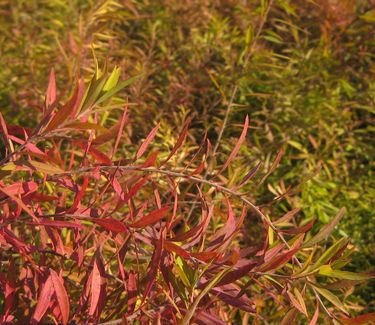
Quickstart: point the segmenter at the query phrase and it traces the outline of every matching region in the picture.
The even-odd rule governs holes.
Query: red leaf
[[[121,222],[115,219],[111,218],[100,218],[96,219],[91,219],[93,222],[106,229],[115,233],[122,233],[127,232],[127,229],[125,225]]]
[[[100,151],[91,146],[88,147],[88,152],[94,159],[100,163],[107,165],[112,165],[112,162],[110,158],[106,155]],[[86,147],[83,142],[76,142],[76,143],[81,149],[86,150]]]
[[[31,200],[35,202],[47,202],[59,200],[60,199],[56,196],[52,196],[43,194],[42,193],[34,192],[34,193],[27,197],[31,197]]]
[[[92,147],[90,147],[88,151],[91,156],[96,160],[101,163],[107,165],[112,165],[112,162],[110,158],[106,155],[100,151]]]
[[[301,243],[303,239],[303,236],[301,236],[286,253],[282,253],[278,255],[268,262],[267,262],[260,266],[259,271],[264,272],[274,269],[276,269],[282,266],[290,260],[300,248]]]
[[[286,222],[290,221],[300,210],[299,208],[296,208],[292,210],[287,212],[284,216],[277,220],[273,222],[274,224],[275,225]]]
[[[160,237],[159,239],[155,241],[155,248],[150,262],[148,268],[148,272],[146,276],[146,278],[147,282],[142,301],[142,303],[144,302],[152,288],[158,271],[163,250],[164,244],[165,229],[163,229],[160,233]]]
[[[148,177],[149,176],[145,176],[136,184],[130,189],[128,193],[126,193],[122,199],[122,200],[126,202],[127,201],[134,197],[134,196],[143,186],[147,181]]]
[[[112,151],[112,155],[111,156],[113,157],[117,149],[121,139],[122,133],[125,125],[126,119],[127,121],[128,108],[128,104],[127,102],[121,119],[117,136],[115,144]]]
[[[145,140],[139,148],[136,154],[135,159],[139,159],[144,153],[147,149],[147,148],[155,136],[160,126],[160,123],[158,123],[150,132]]]
[[[231,305],[238,308],[239,309],[247,312],[254,313],[255,311],[252,301],[246,296],[238,296],[238,295],[240,291],[234,287],[232,286],[226,286],[224,290],[222,289],[216,288],[212,289],[212,293],[216,295],[220,299],[227,304]]]
[[[6,186],[6,191],[11,194],[16,195],[21,195],[26,193],[28,194],[34,192],[38,189],[38,184],[32,181],[28,181],[30,182],[17,182]],[[7,196],[3,193],[0,193],[0,199]]]
[[[157,222],[164,217],[169,209],[166,205],[165,207],[161,208],[162,209],[155,210],[150,213],[139,220],[135,222],[131,225],[131,227],[136,228],[140,228],[145,227],[151,224],[153,224]]]
[[[30,252],[30,246],[16,237],[16,236],[11,230],[4,228],[0,229],[0,233],[3,237],[6,243],[10,244],[11,245],[21,252],[23,253],[27,253]]]
[[[183,129],[176,143],[168,157],[163,161],[162,165],[169,161],[170,159],[181,146],[183,143],[186,137],[189,125],[191,121],[190,117],[185,124]]]
[[[243,178],[239,185],[240,186],[242,186],[244,184],[256,174],[259,169],[261,165],[261,162],[259,162],[254,168],[249,171],[247,175]]]
[[[28,208],[22,200],[16,196],[11,193],[9,193],[4,187],[3,189],[0,185],[0,192],[4,193],[7,196],[14,200],[18,205],[21,208],[30,215],[33,219],[37,220],[37,219],[34,214],[32,210]]]
[[[62,317],[62,321],[64,325],[68,323],[69,317],[70,308],[69,299],[65,288],[63,280],[57,274],[54,270],[50,269],[52,280],[53,286],[56,294],[57,300],[60,310]]]
[[[247,114],[245,121],[243,129],[241,134],[235,146],[232,151],[227,160],[221,169],[219,173],[220,173],[226,169],[230,163],[236,156],[240,149],[240,148],[246,137],[247,132],[249,124],[249,119]]]
[[[190,254],[185,250],[179,246],[168,241],[165,241],[164,246],[165,249],[170,252],[173,252],[185,259],[189,259],[190,258]]]
[[[218,252],[208,251],[210,252],[192,252],[191,251],[190,256],[205,262],[211,261],[211,260],[216,258],[219,254]]]
[[[312,238],[306,242],[305,242],[303,246],[306,247],[310,247],[324,240],[329,236],[336,226],[340,221],[344,215],[345,213],[345,209],[341,208],[335,217],[327,224]]]
[[[39,297],[36,308],[32,317],[31,324],[38,324],[46,312],[50,304],[52,296],[54,292],[52,279],[51,275],[50,275],[44,284]]]
[[[154,165],[156,160],[159,153],[160,152],[156,151],[149,154],[149,155],[144,162],[140,167],[145,168],[149,167]]]
[[[67,120],[68,118],[72,116],[73,113],[75,108],[79,103],[82,99],[83,93],[84,84],[82,80],[80,80],[76,85],[72,96],[71,97],[65,105],[63,105],[59,111],[55,114],[47,126],[45,130],[46,131],[54,130]]]
[[[128,295],[128,312],[129,314],[134,311],[137,299],[137,281],[135,273],[132,271],[130,271],[128,275],[127,287]]]
[[[7,127],[9,134],[15,135],[19,135],[24,136],[24,135],[31,136],[32,132],[33,132],[31,128],[23,127],[16,125],[9,125],[8,123]]]
[[[76,194],[74,198],[73,204],[72,204],[71,208],[69,208],[67,212],[70,213],[75,211],[79,205],[85,194],[87,187],[89,183],[89,179],[86,175],[83,180],[83,183],[80,190]]]
[[[30,225],[39,226],[46,226],[60,228],[75,228],[82,229],[83,227],[81,224],[77,223],[70,222],[66,221],[54,220],[42,220],[38,223],[29,223]]]
[[[265,174],[261,180],[258,185],[262,184],[265,180],[277,167],[280,162],[281,159],[284,153],[282,149],[280,149],[276,156],[275,160],[272,165],[268,172]]]
[[[213,247],[216,249],[220,248],[221,251],[225,249],[230,243],[230,240],[229,240],[236,230],[236,224],[234,216],[232,207],[227,197],[225,197],[226,202],[228,209],[228,215],[227,220],[225,224],[212,238],[212,240],[209,245],[210,249],[213,249]]]
[[[101,145],[115,138],[117,139],[117,137],[122,126],[123,127],[125,125],[126,119],[125,120],[121,119],[119,122],[114,125],[108,130],[102,133],[93,140],[93,145]]]
[[[7,125],[0,111],[0,130],[4,137],[4,140],[6,144],[7,145],[10,152],[11,152],[14,150],[13,145],[10,139],[9,138]]]
[[[174,237],[170,239],[170,241],[183,242],[201,232],[203,228],[203,222],[197,226],[193,228],[182,234],[179,234]]]
[[[190,175],[192,176],[201,174],[205,167],[205,161],[202,161]]]
[[[246,275],[256,266],[257,262],[253,260],[247,260],[243,259],[238,262],[238,266],[236,266],[235,270],[231,271],[224,275],[222,279],[219,281],[217,285],[218,287],[223,285],[233,283]]]
[[[208,325],[206,324],[213,325],[227,325],[228,323],[220,319],[217,315],[209,313],[210,312],[203,310],[205,309],[200,309],[202,310],[197,311],[196,315],[194,315],[194,324],[195,322],[199,325]]]
[[[112,177],[110,180],[111,183],[113,188],[118,195],[123,201],[125,196],[125,195],[121,185],[116,177]]]
[[[313,226],[315,222],[315,219],[312,220],[312,221],[305,225],[300,227],[298,227],[291,229],[280,229],[279,231],[286,234],[296,234],[305,233],[310,230]]]
[[[46,108],[47,108],[55,103],[56,99],[56,87],[55,72],[53,67],[50,72],[50,75],[49,82],[46,94],[45,103]]]
[[[367,313],[369,314],[360,315],[356,317],[352,318],[345,318],[347,317],[340,318],[340,322],[341,320],[344,324],[351,325],[355,325],[366,324],[370,323],[375,322],[375,313]]]
[[[17,275],[15,267],[15,262],[13,258],[11,258],[7,272],[7,278],[6,280],[4,293],[5,297],[5,307],[4,314],[5,324],[6,322],[7,317],[10,313],[12,308],[14,308],[15,295],[17,286],[16,281],[16,275]]]

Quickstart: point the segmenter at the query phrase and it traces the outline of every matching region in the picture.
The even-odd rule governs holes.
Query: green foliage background
[[[274,1],[270,3],[254,0],[194,0],[126,1],[0,0],[0,99],[1,111],[9,124],[35,125],[48,81],[49,69],[55,67],[61,97],[67,92],[78,68],[84,73],[93,71],[92,47],[100,63],[107,60],[109,66],[121,66],[123,78],[143,72],[144,76],[127,93],[132,104],[131,117],[135,122],[129,137],[134,143],[143,138],[158,121],[163,122],[158,142],[168,147],[187,115],[194,117],[189,137],[198,144],[206,129],[214,144],[230,106],[227,123],[216,159],[227,156],[240,133],[245,114],[249,115],[252,127],[240,156],[228,172],[234,183],[238,183],[249,169],[262,162],[260,175],[245,188],[257,204],[267,204],[291,186],[297,188],[279,204],[268,205],[269,213],[284,211],[291,207],[300,207],[306,220],[317,216],[320,224],[326,223],[343,206],[348,211],[339,231],[351,237],[358,250],[352,265],[353,270],[369,270],[374,264],[374,249],[373,204],[375,196],[373,170],[374,147],[375,55],[375,2],[368,0]],[[358,301],[369,310],[374,309],[375,293],[368,284],[357,289]],[[260,187],[259,182],[272,163],[277,152],[281,148],[285,151],[280,165]],[[253,235],[253,225],[249,222],[249,241]]]

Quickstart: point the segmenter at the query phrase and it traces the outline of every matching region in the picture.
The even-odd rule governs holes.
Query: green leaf
[[[338,297],[328,290],[314,286],[315,290],[329,301],[335,306],[341,310],[345,313],[348,314],[348,312],[343,304],[339,299]]]
[[[375,9],[373,9],[369,11],[364,14],[365,15],[360,16],[361,19],[366,21],[367,22],[371,23],[375,23]]]
[[[372,275],[366,274],[356,273],[347,271],[335,270],[329,265],[324,265],[319,268],[319,274],[322,275],[330,277],[348,280],[361,281],[368,280],[374,277]]]
[[[202,298],[223,278],[223,276],[231,270],[231,268],[229,268],[223,270],[216,275],[207,286],[203,289],[189,308],[181,324],[186,325],[190,324],[190,320],[194,315],[197,307]]]
[[[128,86],[141,77],[144,74],[139,74],[120,83],[116,86],[108,91],[96,101],[96,104],[99,104],[109,99],[117,93],[124,88]]]
[[[64,173],[64,170],[56,166],[51,165],[39,162],[37,161],[29,160],[23,164],[26,166],[31,165],[37,171],[42,172],[42,173],[51,175],[55,174],[59,174]]]
[[[176,265],[177,272],[181,280],[186,287],[189,288],[191,287],[191,284],[188,277],[185,272],[184,267],[184,263],[181,257],[177,256],[175,261],[176,261],[175,267]]]
[[[116,67],[115,67],[110,76],[106,82],[103,88],[103,91],[107,92],[108,91],[115,87],[117,84],[121,73],[121,69]]]
[[[342,238],[334,244],[322,254],[322,255],[318,260],[311,268],[313,270],[318,268],[322,265],[326,263],[328,261],[342,248],[349,242],[349,238]]]
[[[79,108],[77,113],[83,112],[88,109],[92,107],[95,103],[103,89],[106,79],[104,75],[102,76],[98,79],[96,79],[96,75],[94,75],[91,80],[82,99],[81,104]]]

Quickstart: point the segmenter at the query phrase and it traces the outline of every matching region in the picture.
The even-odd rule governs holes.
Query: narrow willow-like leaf
[[[50,72],[49,82],[48,87],[46,93],[45,102],[46,108],[47,108],[55,103],[56,99],[56,85],[55,72],[53,67]]]
[[[169,207],[163,207],[163,208],[153,211],[147,215],[143,217],[139,220],[135,222],[131,225],[131,227],[136,228],[142,228],[155,223],[157,222],[164,217],[169,209]]]
[[[348,312],[343,304],[339,299],[338,297],[328,290],[315,286],[314,286],[316,291],[324,297],[329,301],[335,306],[341,310],[346,314],[348,314]]]
[[[121,73],[121,69],[117,67],[115,67],[110,76],[106,82],[103,88],[103,91],[107,92],[108,91],[115,87],[117,84]]]
[[[338,213],[331,221],[331,222],[326,225],[320,230],[318,234],[317,234],[312,238],[303,244],[303,247],[310,247],[316,244],[329,237],[329,236],[340,221],[343,217],[345,213],[345,209],[343,207]]]
[[[310,325],[316,325],[318,320],[319,314],[319,302],[317,302],[316,308],[313,316],[309,324]]]
[[[53,285],[56,295],[56,296],[62,317],[62,321],[64,325],[68,324],[69,318],[70,306],[69,299],[68,295],[64,286],[64,282],[63,281],[57,274],[54,270],[50,269],[51,276]]]
[[[117,93],[124,88],[130,85],[136,81],[138,79],[143,76],[143,74],[139,74],[124,81],[119,83],[118,85],[112,88],[108,91],[103,94],[96,102],[96,104],[99,104],[111,98]]]
[[[94,218],[96,219],[91,219],[92,221],[105,229],[111,231],[115,233],[123,233],[127,232],[127,228],[126,227],[122,222],[112,218]]]
[[[186,325],[190,324],[190,322],[195,313],[198,306],[200,302],[205,295],[209,293],[209,292],[221,279],[226,273],[230,271],[230,269],[224,269],[216,275],[200,293],[195,299],[193,303],[189,308],[182,321],[181,325]]]
[[[319,268],[319,274],[322,275],[335,278],[347,280],[360,281],[368,280],[374,278],[374,276],[369,274],[365,274],[352,272],[347,271],[335,270],[329,265],[324,265]]]
[[[342,238],[339,240],[326,250],[319,259],[315,262],[313,266],[312,266],[309,268],[313,270],[319,268],[320,266],[324,264],[332,258],[340,249],[348,244],[349,240],[348,238]]]
[[[52,296],[54,292],[53,284],[51,275],[49,276],[43,286],[33,315],[32,317],[31,324],[38,324],[46,312],[50,304]]]
[[[240,148],[246,137],[249,124],[249,119],[248,114],[245,119],[245,121],[243,129],[241,134],[237,141],[237,142],[231,153],[221,169],[219,173],[220,173],[226,169],[230,163],[237,155],[240,149]]]
[[[160,123],[158,123],[150,132],[143,143],[142,144],[139,148],[136,154],[136,159],[139,159],[144,153],[147,149],[147,148],[155,136],[160,126]]]

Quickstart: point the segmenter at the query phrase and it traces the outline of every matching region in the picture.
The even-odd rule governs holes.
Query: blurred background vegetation
[[[221,142],[215,150],[217,162],[229,154],[240,132],[246,114],[250,116],[251,128],[244,148],[226,175],[237,185],[247,172],[261,162],[259,175],[253,178],[245,187],[253,201],[265,208],[271,216],[295,207],[301,208],[301,218],[308,220],[317,217],[320,224],[327,223],[342,206],[348,211],[338,230],[351,238],[356,248],[352,270],[370,270],[374,264],[374,219],[373,206],[375,194],[373,171],[374,166],[375,38],[375,0],[273,0],[131,0],[127,1],[75,0],[0,0],[0,110],[9,123],[32,127],[38,120],[51,67],[55,68],[60,96],[65,96],[77,73],[88,75],[94,70],[94,54],[99,62],[107,61],[108,67],[121,67],[121,78],[145,73],[127,92],[131,107],[132,129],[127,131],[129,140],[136,143],[143,138],[158,121],[162,124],[157,140],[167,150],[187,116],[191,116],[190,143],[198,145],[206,129],[213,143]],[[368,283],[355,289],[358,302],[369,311],[374,310],[375,292]],[[283,152],[280,166],[270,174],[266,181],[262,181],[281,148]],[[248,222],[249,231],[248,240],[256,239],[255,219]]]

